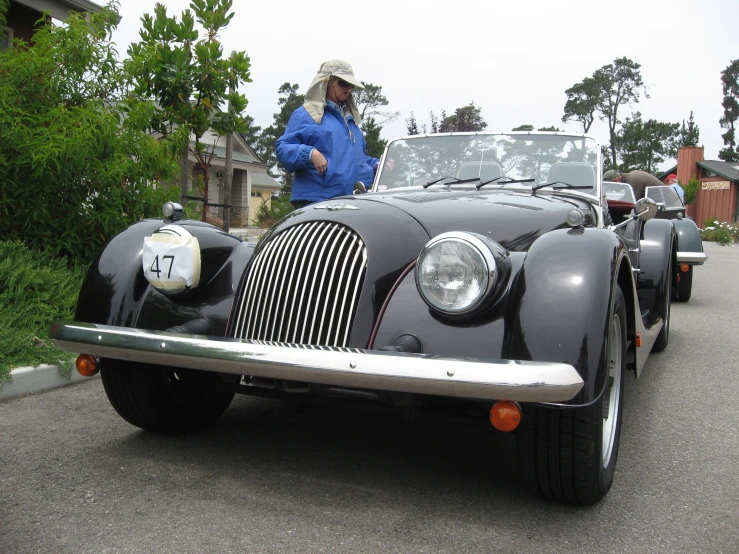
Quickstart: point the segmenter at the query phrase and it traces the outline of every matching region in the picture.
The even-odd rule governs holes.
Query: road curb
[[[74,370],[68,378],[60,374],[58,366],[54,365],[43,364],[37,367],[24,367],[13,369],[10,373],[13,381],[3,381],[0,393],[0,401],[10,398],[39,392],[71,384],[85,380],[93,379],[97,377],[84,377]]]

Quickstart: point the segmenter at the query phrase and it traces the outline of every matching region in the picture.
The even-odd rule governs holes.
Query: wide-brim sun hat
[[[324,62],[321,66],[318,73],[329,77],[336,77],[351,84],[356,88],[363,89],[364,87],[360,81],[355,76],[352,66],[346,61],[336,59]]]
[[[346,61],[335,59],[322,63],[316,75],[306,91],[303,106],[314,121],[320,125],[323,117],[328,85],[331,77],[344,80],[358,89],[364,88],[360,81],[355,77],[352,66]],[[361,125],[361,115],[351,92],[344,103],[348,113],[352,115],[357,125]]]
[[[603,178],[604,181],[613,181],[619,177],[620,173],[616,170],[609,170],[604,173]]]

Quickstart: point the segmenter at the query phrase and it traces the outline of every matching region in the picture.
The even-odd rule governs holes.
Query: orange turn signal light
[[[99,369],[95,357],[89,354],[82,354],[77,357],[76,362],[76,369],[82,376],[89,377],[93,376],[98,373]]]
[[[680,263],[680,270],[683,272],[688,272],[690,268],[690,265],[686,263],[682,263],[681,265]]]
[[[521,422],[522,414],[520,406],[516,402],[508,401],[498,401],[490,408],[490,421],[494,428],[503,432],[509,432],[515,430]]]
[[[637,331],[635,338],[636,347],[641,347],[643,342],[642,334],[641,331]]]

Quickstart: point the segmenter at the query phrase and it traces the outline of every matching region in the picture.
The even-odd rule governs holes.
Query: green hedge
[[[56,319],[73,319],[78,295],[85,272],[83,268],[68,268],[65,262],[45,253],[33,251],[19,241],[0,241],[0,391],[4,380],[9,380],[10,370],[17,367],[36,366],[46,363],[59,366],[63,373],[69,374],[76,356],[57,349],[48,338],[49,325]]]

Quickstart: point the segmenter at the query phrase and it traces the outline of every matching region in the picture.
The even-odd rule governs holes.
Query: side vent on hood
[[[238,338],[322,346],[346,346],[348,341],[367,266],[367,249],[360,236],[349,228],[332,222],[318,221],[296,225],[272,237],[253,258],[235,301],[229,335]]]

